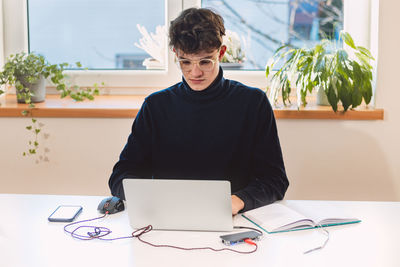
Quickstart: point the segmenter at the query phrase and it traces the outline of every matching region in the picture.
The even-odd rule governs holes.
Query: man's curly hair
[[[225,34],[224,21],[222,17],[209,9],[203,8],[190,8],[183,11],[176,19],[172,21],[169,30],[169,36],[170,40],[169,45],[174,49],[183,51],[186,54],[193,54],[204,51],[207,52],[211,52],[219,48],[222,44],[222,38]]]

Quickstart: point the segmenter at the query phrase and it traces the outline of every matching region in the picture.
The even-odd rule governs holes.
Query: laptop
[[[156,179],[133,179],[127,178],[123,180],[123,185],[126,201],[126,206],[131,226],[136,229],[150,225],[155,229],[162,230],[183,230],[206,231],[232,231],[233,227],[233,223],[231,205],[231,190],[229,181],[199,180],[178,180]]]

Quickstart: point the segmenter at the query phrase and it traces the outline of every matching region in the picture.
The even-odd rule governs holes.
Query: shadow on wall
[[[296,133],[285,131],[284,122],[280,126],[280,132],[282,147],[289,179],[291,183],[286,198],[291,199],[315,199],[338,200],[364,200],[395,201],[397,197],[392,175],[384,152],[375,139],[364,132],[348,127],[343,122],[326,122],[316,121],[294,127],[292,123],[289,129],[296,129]]]

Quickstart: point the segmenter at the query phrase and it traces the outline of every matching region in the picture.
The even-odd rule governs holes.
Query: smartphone
[[[61,205],[57,207],[57,208],[48,218],[49,221],[54,222],[72,222],[81,212],[83,207],[79,206],[65,205]]]
[[[233,245],[237,243],[244,242],[245,238],[246,239],[258,240],[261,235],[261,233],[254,231],[246,231],[248,232],[243,232],[232,234],[224,235],[220,236],[220,237],[222,241],[225,245]]]

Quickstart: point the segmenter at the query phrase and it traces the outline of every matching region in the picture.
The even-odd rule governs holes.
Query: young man
[[[265,93],[258,89],[248,87],[238,82],[223,78],[223,71],[218,65],[226,50],[222,40],[225,30],[222,17],[207,9],[190,8],[184,11],[171,23],[169,33],[170,45],[175,53],[183,76],[182,82],[148,96],[142,106],[132,126],[132,131],[109,180],[109,185],[113,195],[125,199],[121,181],[126,177],[172,179],[230,180],[232,189],[232,214],[259,207],[283,198],[288,185],[273,112]]]

